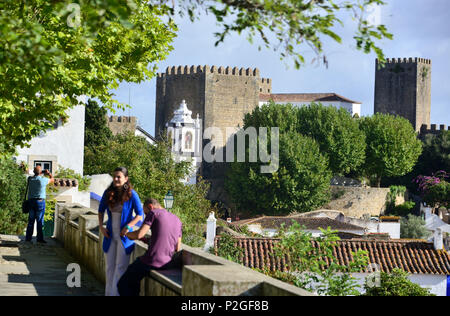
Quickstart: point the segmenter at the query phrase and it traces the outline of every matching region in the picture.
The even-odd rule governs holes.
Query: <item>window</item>
[[[34,167],[41,166],[42,168],[42,170],[48,170],[51,174],[52,172],[52,162],[50,161],[34,161]]]

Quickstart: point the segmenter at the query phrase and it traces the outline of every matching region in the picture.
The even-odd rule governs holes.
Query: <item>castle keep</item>
[[[431,60],[420,58],[394,58],[387,60],[385,67],[379,68],[378,60],[376,60],[375,94],[374,109],[375,113],[384,113],[402,116],[409,120],[417,132],[421,131],[422,125],[429,127],[430,123],[431,103]]]
[[[202,66],[180,66],[178,67],[168,67],[165,73],[159,73],[157,77],[156,92],[156,106],[155,133],[157,137],[163,132],[166,123],[170,121],[176,108],[185,100],[195,119],[198,113],[203,122],[203,129],[210,127],[217,127],[221,129],[224,136],[226,127],[233,127],[242,126],[243,116],[258,106],[260,93],[271,93],[271,79],[261,78],[258,69],[230,67]]]

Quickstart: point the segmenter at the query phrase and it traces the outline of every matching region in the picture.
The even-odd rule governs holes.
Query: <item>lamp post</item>
[[[166,210],[170,210],[173,206],[174,198],[170,190],[169,190],[167,194],[165,195],[164,200],[164,206]]]

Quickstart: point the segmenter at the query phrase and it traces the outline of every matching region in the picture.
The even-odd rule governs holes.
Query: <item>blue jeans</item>
[[[37,240],[42,242],[43,238],[43,230],[44,220],[45,208],[46,204],[45,203],[45,199],[40,200],[31,200],[29,212],[28,224],[26,232],[26,240],[31,241],[34,229],[34,222],[37,221]]]

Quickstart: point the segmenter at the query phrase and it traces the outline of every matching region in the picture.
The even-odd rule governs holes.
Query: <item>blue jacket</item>
[[[132,189],[132,195],[130,199],[123,204],[121,220],[120,229],[122,230],[129,222],[133,220],[133,209],[135,214],[143,216],[143,209],[138,194]],[[106,209],[108,216],[108,220],[106,224],[109,232],[110,238],[104,237],[103,244],[103,251],[108,252],[112,239],[112,217],[111,212],[107,203],[106,194],[106,189],[99,204],[99,213],[104,213]],[[124,247],[127,254],[130,254],[134,250],[135,242],[131,240],[125,236],[121,238]]]

